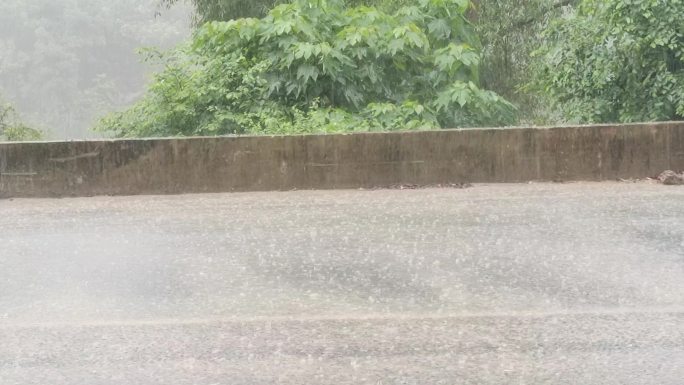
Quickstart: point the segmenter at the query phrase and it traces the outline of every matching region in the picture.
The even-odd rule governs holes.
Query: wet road
[[[304,192],[0,201],[0,384],[30,384],[621,384],[680,384],[684,374],[684,189],[653,184],[546,184],[478,186],[468,189]]]

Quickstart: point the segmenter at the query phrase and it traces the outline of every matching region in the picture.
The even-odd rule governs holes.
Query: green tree
[[[537,52],[541,60],[538,80],[535,84],[549,96],[568,121],[575,122],[625,122],[674,120],[684,118],[684,14],[684,2],[679,0],[585,0],[576,11],[553,23],[546,33],[547,43]]]
[[[545,123],[549,120],[548,104],[534,92],[524,87],[533,80],[535,61],[531,54],[538,49],[543,38],[543,31],[553,20],[570,11],[577,4],[579,0],[524,0],[512,1],[490,0],[477,0],[470,16],[482,41],[482,86],[495,92],[519,106],[522,120],[529,123]]]
[[[348,7],[340,0],[321,0],[317,2],[298,0],[274,8],[262,19],[251,18],[207,23],[196,32],[192,47],[162,56],[167,68],[157,75],[145,99],[130,110],[110,116],[101,123],[100,128],[120,136],[193,135],[407,129],[501,125],[514,122],[514,108],[496,94],[479,88],[479,40],[465,15],[471,3],[466,0],[419,0],[418,5],[402,7],[392,14],[370,6]]]
[[[523,87],[532,81],[534,60],[531,55],[533,51],[539,48],[542,32],[550,22],[577,4],[580,0],[528,0],[512,1],[490,0],[475,0],[467,15],[470,21],[474,24],[482,42],[481,82],[482,86],[495,92],[519,106],[523,120],[527,122],[544,122],[550,119],[548,104],[534,92]],[[224,21],[242,17],[263,17],[272,6],[288,1],[282,0],[191,0],[195,10],[195,24],[201,25],[209,21]],[[346,3],[351,6],[367,5],[374,6],[387,12],[391,12],[402,6],[416,3],[409,0],[347,0]],[[163,4],[169,6],[181,0],[162,0]]]
[[[287,0],[190,0],[194,8],[195,12],[194,21],[196,25],[201,25],[207,22],[214,21],[227,21],[240,18],[251,17],[261,18],[267,15],[268,11],[277,5],[287,3]],[[351,6],[367,5],[370,6],[383,6],[390,9],[404,5],[411,4],[411,0],[348,0],[347,4]],[[168,7],[173,6],[183,0],[160,0],[162,5]]]
[[[39,140],[43,138],[43,133],[40,131],[30,127],[21,122],[15,109],[11,105],[3,103],[0,99],[0,141],[24,141]]]
[[[273,7],[282,1],[278,0],[192,0],[191,2],[194,8],[195,13],[193,21],[197,25],[201,25],[207,22],[214,21],[226,21],[234,19],[250,17],[262,17]],[[183,0],[161,0],[161,5],[167,8],[179,3]]]

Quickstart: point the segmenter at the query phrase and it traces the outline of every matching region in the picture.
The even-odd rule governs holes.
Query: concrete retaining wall
[[[305,189],[333,189],[383,186],[406,183],[415,184],[548,181],[595,181],[654,176],[666,169],[684,170],[684,122],[670,123],[549,128],[494,129],[330,135],[86,141],[31,143],[0,143],[0,197],[34,197],[157,194]]]

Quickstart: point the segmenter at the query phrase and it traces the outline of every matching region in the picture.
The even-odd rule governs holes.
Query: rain
[[[634,85],[601,60],[602,49],[619,58],[621,37],[603,44],[576,39],[603,33],[601,16],[620,24],[623,1],[526,1],[522,14],[497,1],[307,0],[215,1],[2,0],[0,7],[0,385],[27,385],[486,384],[681,384],[684,373],[684,97],[652,93],[653,103],[622,99]],[[663,92],[679,87],[684,63],[666,44],[656,44],[638,58],[668,61],[649,74],[631,73],[654,82],[672,75]],[[684,5],[657,5],[641,1],[651,14],[684,13]],[[572,44],[593,49],[591,57],[562,56],[558,50]],[[562,60],[585,61],[592,74],[581,74]],[[660,21],[647,17],[630,22],[637,37],[641,23],[651,27]],[[582,76],[594,79],[594,93],[580,91]],[[684,47],[684,40],[673,36],[669,46]],[[552,36],[560,30],[576,40]]]

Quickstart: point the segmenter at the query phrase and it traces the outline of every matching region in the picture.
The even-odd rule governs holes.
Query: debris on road
[[[667,185],[684,185],[684,173],[677,173],[671,170],[667,170],[660,174],[658,178],[657,178],[662,184]]]
[[[373,190],[406,190],[429,189],[451,188],[456,189],[464,189],[472,187],[472,184],[466,183],[446,183],[444,184],[428,184],[424,185],[418,184],[395,184],[387,186],[379,186],[372,189]]]

